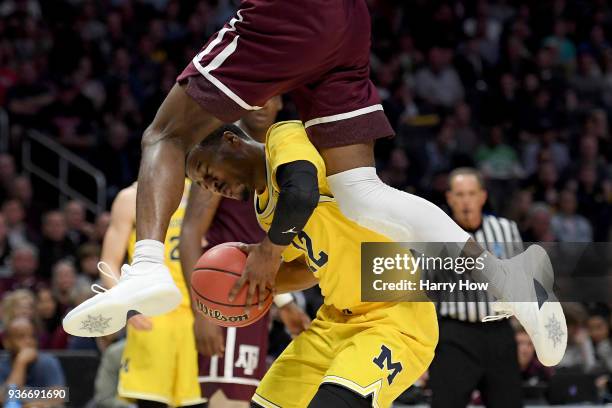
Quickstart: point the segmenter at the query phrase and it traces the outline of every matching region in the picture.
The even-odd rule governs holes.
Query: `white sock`
[[[359,167],[327,177],[328,183],[344,215],[363,226],[387,236],[396,242],[412,242],[416,243],[439,242],[450,243],[445,246],[451,256],[460,256],[465,242],[472,237],[454,222],[446,213],[434,204],[420,197],[393,188],[383,183],[377,175],[374,167]],[[482,273],[477,274],[476,279],[490,283],[495,295],[499,295],[505,283],[506,274],[499,259],[486,250],[485,267]],[[428,254],[427,245],[413,248],[429,256],[438,254]]]
[[[344,215],[363,226],[383,234],[395,241],[402,242],[406,241],[419,242],[452,242],[465,243],[471,236],[460,227],[442,210],[434,204],[420,197],[393,188],[383,183],[378,176],[374,167],[361,167],[346,171],[327,177],[329,185]]]
[[[164,261],[164,244],[160,241],[149,239],[140,240],[135,243],[134,253],[132,259],[132,265],[142,262],[163,263]]]

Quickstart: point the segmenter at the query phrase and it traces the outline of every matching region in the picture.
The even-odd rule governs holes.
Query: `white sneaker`
[[[515,316],[532,340],[539,361],[546,366],[553,366],[559,363],[565,352],[567,344],[567,328],[564,313],[561,306],[553,292],[554,276],[551,262],[545,250],[540,245],[531,245],[526,251],[510,259],[502,261],[507,274],[507,278],[503,290],[503,300],[493,309],[504,314],[495,316],[488,316],[482,321],[488,321]]]
[[[121,268],[121,276],[118,280],[114,274],[106,272],[103,268],[109,266],[101,262],[97,265],[100,272],[115,279],[117,283],[113,288],[106,289],[96,284],[92,285],[92,289],[97,295],[83,302],[67,314],[63,320],[63,328],[69,334],[82,337],[100,337],[114,333],[125,327],[128,312],[133,311],[139,312],[147,316],[153,316],[166,313],[177,307],[181,301],[181,294],[165,265],[157,263],[141,262],[133,266],[125,265]]]

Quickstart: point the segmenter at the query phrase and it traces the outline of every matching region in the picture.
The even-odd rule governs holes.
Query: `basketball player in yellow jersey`
[[[197,354],[193,332],[193,317],[190,305],[190,297],[186,288],[180,264],[178,249],[180,230],[189,189],[191,183],[186,179],[183,198],[180,206],[172,216],[165,243],[165,262],[182,294],[182,302],[178,308],[166,314],[154,317],[139,315],[131,316],[127,328],[127,340],[122,359],[118,389],[120,397],[136,401],[138,408],[158,407],[203,406],[198,378]],[[118,271],[126,256],[131,259],[135,244],[136,183],[119,193],[112,206],[110,224],[104,239],[101,258],[104,263],[99,266],[103,272],[103,282],[107,288],[115,284],[118,277],[112,278],[112,271]]]
[[[272,366],[260,384],[252,401],[254,406],[291,408],[296,407],[326,408],[331,407],[387,407],[426,370],[432,360],[438,337],[437,322],[434,306],[430,302],[366,303],[360,301],[360,244],[369,241],[381,242],[390,240],[343,217],[327,185],[323,160],[308,138],[301,122],[282,122],[270,127],[265,145],[255,142],[234,125],[225,125],[189,152],[186,171],[192,180],[229,198],[243,199],[256,192],[255,208],[260,225],[271,234],[298,233],[282,254],[284,260],[277,277],[277,287],[292,290],[318,282],[324,297],[324,302],[310,328],[297,337]],[[276,232],[271,230],[273,217],[281,213],[293,224],[284,225]],[[293,288],[278,283],[284,280],[299,279],[306,277]]]

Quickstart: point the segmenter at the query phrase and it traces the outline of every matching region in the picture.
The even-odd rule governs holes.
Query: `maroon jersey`
[[[249,244],[261,242],[265,238],[265,233],[260,227],[257,221],[254,210],[253,199],[245,202],[226,198],[222,198],[212,223],[206,235],[209,248],[222,243],[235,241]]]
[[[203,396],[209,398],[220,388],[229,399],[249,401],[266,370],[266,357],[268,348],[269,314],[253,324],[242,328],[222,328],[225,339],[225,352],[223,356],[209,358],[200,356],[199,367]],[[259,227],[255,214],[252,200],[245,202],[223,198],[220,203],[212,223],[206,235],[208,248],[225,242],[237,241],[247,243],[254,243],[261,242],[266,233]]]
[[[200,375],[199,379],[202,385],[202,395],[208,399],[220,388],[229,399],[249,401],[266,371],[266,358],[268,346],[268,326],[269,318],[267,314],[265,317],[253,324],[242,328],[224,328],[224,334],[226,341],[224,355],[219,357],[215,356],[210,358],[200,357]]]

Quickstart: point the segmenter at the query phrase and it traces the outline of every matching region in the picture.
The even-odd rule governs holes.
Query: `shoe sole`
[[[146,316],[154,316],[163,314],[171,311],[181,303],[181,295],[178,289],[165,283],[158,283],[138,292],[138,296],[130,299],[129,304],[121,300],[116,299],[110,296],[99,295],[90,299],[81,307],[77,306],[74,310],[67,314],[63,321],[64,330],[69,334],[82,337],[98,337],[112,334],[122,329],[126,325],[127,315],[130,310],[134,310]]]
[[[544,303],[538,314],[538,334],[531,337],[534,344],[536,353],[539,361],[546,366],[555,366],[560,362],[565,353],[567,342],[567,329],[566,322],[563,310],[559,302],[554,301]]]
[[[539,245],[532,245],[527,250],[535,253],[529,258],[540,263],[534,271],[533,277],[538,280],[546,291],[548,299],[543,303],[541,308],[538,308],[537,317],[537,323],[538,331],[537,335],[529,333],[534,344],[536,353],[539,361],[546,366],[552,366],[556,365],[560,362],[564,355],[567,343],[567,329],[565,316],[561,306],[553,292],[554,282],[554,273],[550,259],[546,251]]]

